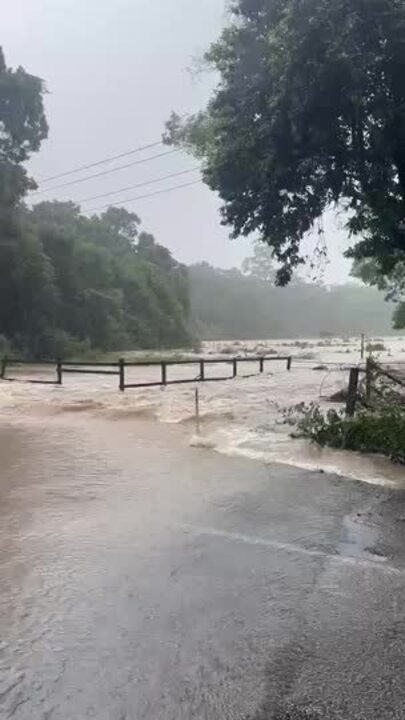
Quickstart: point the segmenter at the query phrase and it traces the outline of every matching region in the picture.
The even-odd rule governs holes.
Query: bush
[[[305,437],[322,446],[356,451],[382,454],[397,462],[405,463],[405,408],[394,406],[382,409],[377,412],[361,411],[353,418],[348,418],[343,411],[338,412],[333,409],[324,414],[316,403],[309,406],[301,405],[296,410],[296,417],[288,420],[297,426],[296,436]]]
[[[7,338],[7,337],[1,334],[0,335],[0,357],[11,353],[11,344]]]
[[[381,352],[386,351],[386,349],[385,345],[381,342],[375,342],[373,343],[369,343],[366,348],[368,352],[372,353],[373,352]]]

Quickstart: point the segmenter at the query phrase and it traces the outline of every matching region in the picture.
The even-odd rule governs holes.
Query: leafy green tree
[[[0,47],[0,335],[2,348],[11,347],[30,356],[63,355],[93,348],[107,350],[141,347],[165,347],[191,343],[188,328],[189,301],[187,276],[184,268],[173,259],[169,251],[158,244],[152,236],[139,231],[140,220],[137,215],[122,208],[111,207],[100,216],[87,217],[81,214],[80,208],[72,202],[42,202],[29,210],[23,203],[24,194],[36,185],[28,176],[23,164],[38,149],[48,130],[43,107],[44,84],[41,80],[28,74],[21,67],[14,71],[7,67]]]
[[[394,313],[394,328],[399,330],[405,328],[405,302],[400,302],[397,306]]]
[[[405,328],[405,260],[398,260],[397,264],[389,274],[384,274],[378,261],[374,258],[355,262],[352,271],[353,276],[359,278],[366,284],[378,287],[378,289],[384,292],[387,299],[396,303],[397,305],[394,312],[393,323],[395,329],[400,329]]]
[[[168,250],[157,243],[152,235],[139,231],[140,219],[134,214],[120,208],[110,208],[102,215],[89,218],[80,214],[79,208],[72,203],[46,202],[33,207],[31,215],[37,234],[53,268],[58,294],[56,302],[58,330],[64,329],[67,338],[75,338],[93,347],[105,350],[145,347],[166,347],[190,343],[188,322],[189,304],[187,276],[184,267],[175,261]]]
[[[29,178],[26,170],[22,164],[39,148],[48,131],[43,105],[44,85],[40,79],[27,73],[21,68],[14,70],[7,67],[3,52],[0,46],[0,333],[9,338],[13,338],[14,344],[22,348],[31,347],[34,353],[53,321],[53,305],[56,293],[52,266],[46,256],[35,232],[27,221],[26,215],[19,205],[27,191],[35,187],[34,181]]]
[[[253,246],[254,250],[253,256],[246,258],[242,264],[242,270],[245,274],[263,282],[275,283],[276,272],[272,248],[260,241],[256,241]]]
[[[203,159],[205,182],[222,197],[222,223],[231,226],[233,237],[257,233],[269,244],[281,265],[277,278],[282,285],[290,281],[293,271],[303,260],[300,250],[301,240],[327,208],[336,204],[347,211],[347,228],[353,239],[349,254],[355,258],[375,258],[383,275],[389,275],[405,255],[405,0],[232,0],[231,21],[206,55],[206,60],[219,76],[219,82],[205,111],[183,122],[174,114],[167,125],[166,141],[181,144]]]
[[[0,209],[2,213],[13,208],[20,199],[28,190],[36,187],[34,181],[28,177],[27,172],[21,164],[30,158],[31,153],[38,150],[42,141],[47,137],[48,129],[44,111],[43,100],[45,88],[42,80],[27,73],[20,67],[15,70],[7,67],[3,51],[0,45]]]

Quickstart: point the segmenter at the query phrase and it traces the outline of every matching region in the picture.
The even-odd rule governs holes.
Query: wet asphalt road
[[[405,494],[281,466],[264,467],[257,463],[190,448],[176,429],[132,421],[60,420],[51,422],[0,427],[1,478],[0,489],[0,632],[0,718],[19,720],[187,720],[381,720],[405,717]]]

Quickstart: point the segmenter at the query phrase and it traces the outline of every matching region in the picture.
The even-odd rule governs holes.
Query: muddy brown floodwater
[[[284,341],[280,340],[247,342],[205,343],[199,356],[190,354],[190,359],[240,356],[258,354],[293,356],[292,371],[287,373],[285,360],[266,363],[264,375],[257,374],[258,366],[243,362],[238,365],[239,378],[225,382],[190,384],[161,388],[146,388],[117,393],[117,378],[65,375],[63,387],[0,382],[0,410],[11,417],[89,413],[95,418],[118,419],[153,419],[165,424],[182,426],[185,437],[195,445],[212,449],[229,456],[246,457],[268,463],[276,462],[311,470],[319,469],[345,477],[393,487],[404,487],[404,471],[383,458],[328,449],[319,449],[305,441],[290,439],[291,428],[286,422],[282,411],[299,403],[317,402],[325,410],[330,406],[329,396],[348,386],[348,365],[360,362],[360,339],[347,339]],[[380,345],[386,349],[378,355],[382,362],[404,367],[405,338],[379,338]],[[160,368],[146,367],[127,369],[126,382],[147,382],[160,380]],[[55,370],[48,367],[9,368],[11,373],[19,372],[21,377],[54,379]],[[194,379],[199,373],[198,363],[191,366],[168,367],[169,379]],[[195,407],[194,394],[196,385],[200,389],[201,437],[192,437],[195,424]],[[206,366],[206,377],[232,375],[232,368],[222,365]]]
[[[21,404],[4,414],[0,424],[1,479],[0,484],[0,718],[18,720],[275,720],[403,718],[405,698],[404,634],[405,620],[405,509],[403,492],[282,465],[269,465],[189,446],[189,435],[182,426],[160,424],[124,413],[98,417],[88,408],[79,412],[20,412]]]
[[[68,378],[62,387],[0,382],[0,720],[298,720],[386,720],[404,717],[405,697],[404,631],[405,625],[405,472],[382,458],[319,450],[291,439],[281,410],[298,402],[317,400],[326,408],[330,394],[347,383],[346,363],[358,361],[358,341],[343,341],[322,346],[311,340],[303,350],[290,342],[205,346],[204,355],[272,351],[295,354],[291,374],[276,360],[263,376],[251,377],[248,363],[237,380],[200,386],[201,435],[195,436],[194,385],[118,394],[115,381],[85,377]],[[404,349],[399,338],[386,340],[386,361],[400,362]],[[25,376],[49,377],[49,368],[24,368]],[[169,372],[189,377],[196,369],[184,367]],[[336,363],[323,372],[312,369],[320,362]]]

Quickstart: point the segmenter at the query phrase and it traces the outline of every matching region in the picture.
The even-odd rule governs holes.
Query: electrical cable
[[[199,184],[203,181],[197,180],[191,182],[175,186],[151,193],[145,195],[137,196],[132,198],[128,198],[118,202],[118,205],[122,205],[126,203],[133,202],[144,199],[172,192],[173,191],[188,187]],[[86,212],[94,212],[110,207],[110,203],[93,208],[86,209]]]
[[[78,205],[88,202],[124,192],[170,179],[197,171],[201,168],[196,167],[191,169],[182,171],[161,177],[146,181],[133,185],[124,187],[114,191],[104,193],[76,201]]]
[[[178,148],[167,152],[161,153],[130,163],[123,165],[91,175],[54,186],[38,190],[31,193],[31,196],[53,191],[58,189],[85,182],[89,180],[103,176],[125,169],[146,163],[154,160],[163,157],[179,152]]]
[[[73,174],[102,165],[103,164],[140,152],[163,144],[161,140],[159,141],[142,146],[117,155],[108,157],[99,161],[78,167],[58,174],[53,176],[50,176],[38,181],[39,185]]]

